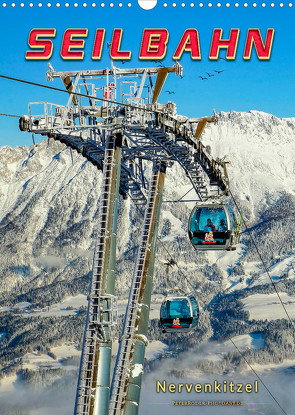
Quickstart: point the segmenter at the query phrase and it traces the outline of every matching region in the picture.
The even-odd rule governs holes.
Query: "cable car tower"
[[[99,210],[98,233],[95,248],[91,286],[88,301],[88,306],[74,414],[79,415],[134,415],[138,413],[145,349],[148,342],[147,335],[158,226],[166,171],[175,161],[182,167],[191,183],[200,202],[226,194],[228,190],[228,180],[225,160],[214,160],[199,138],[207,122],[214,122],[216,117],[188,118],[177,114],[174,102],[160,105],[157,101],[168,74],[182,75],[183,68],[177,62],[171,67],[121,69],[112,65],[111,69],[79,71],[56,72],[49,63],[48,80],[61,79],[69,94],[67,105],[57,105],[45,102],[29,103],[29,115],[20,118],[20,129],[52,138],[61,142],[80,153],[103,172]],[[125,199],[130,197],[137,208],[144,212],[143,226],[131,283],[130,293],[113,376],[111,381],[112,328],[117,322],[117,302],[115,294],[116,270],[116,242],[119,193]],[[149,162],[152,166],[151,178],[146,176],[145,166]],[[191,238],[200,238],[199,233],[194,229]],[[43,108],[40,116],[40,104]]]

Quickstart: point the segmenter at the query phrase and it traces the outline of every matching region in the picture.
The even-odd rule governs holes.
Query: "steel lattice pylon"
[[[20,118],[20,129],[53,138],[76,150],[103,172],[99,214],[98,235],[94,256],[92,280],[76,398],[75,415],[136,415],[138,411],[145,347],[147,343],[147,334],[158,223],[166,168],[177,162],[184,170],[200,201],[228,193],[228,180],[225,159],[215,161],[199,139],[207,122],[216,122],[216,116],[193,119],[178,115],[174,102],[160,105],[157,101],[168,73],[182,74],[182,68],[177,62],[172,68],[148,68],[120,69],[113,66],[109,69],[85,71],[55,72],[51,65],[47,75],[48,81],[59,77],[68,90],[69,98],[65,106],[48,103],[29,103],[29,115]],[[138,208],[145,211],[142,235],[132,280],[128,306],[110,393],[110,370],[112,341],[111,326],[116,323],[115,314],[116,305],[115,288],[115,254],[118,200],[119,193],[125,198],[130,197]],[[144,167],[145,163],[153,163],[152,179],[147,178]],[[34,104],[44,105],[44,115],[34,116]]]

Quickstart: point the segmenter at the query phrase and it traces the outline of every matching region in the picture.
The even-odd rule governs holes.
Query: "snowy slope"
[[[295,152],[295,118],[280,119],[270,114],[251,110],[249,113],[233,112],[219,114],[217,125],[210,125],[206,128],[202,137],[203,143],[211,145],[213,157],[222,157],[226,154],[231,163],[228,169],[232,191],[242,200],[247,200],[252,206],[252,211],[261,208],[262,204],[268,203],[268,192],[272,195],[270,200],[275,201],[279,194],[285,191],[294,195]]]
[[[4,307],[24,302],[35,303],[41,307],[62,303],[68,297],[88,294],[96,229],[102,173],[78,154],[51,139],[30,147],[0,148],[0,259],[0,293]],[[265,261],[271,272],[272,280],[292,283],[294,279],[293,261],[295,257],[295,233],[293,217],[295,213],[295,200],[294,189],[295,119],[279,119],[267,113],[252,111],[248,113],[219,113],[217,124],[208,124],[203,135],[203,142],[211,147],[213,156],[221,158],[226,155],[231,162],[228,169],[232,191]],[[160,238],[164,246],[158,243],[154,283],[155,293],[164,294],[167,287],[164,264],[168,256],[167,249],[193,284],[199,288],[203,306],[222,290],[229,292],[271,284],[256,251],[245,232],[242,236],[242,243],[235,252],[196,253],[189,243],[186,232],[188,219],[193,203],[163,203],[162,215],[160,225]],[[118,292],[122,298],[126,298],[134,265],[142,220],[130,202],[120,200],[120,207],[117,254]],[[164,200],[176,200],[191,188],[180,166],[175,164],[166,172]],[[182,285],[186,289],[186,281],[180,281],[178,272],[175,266],[169,273],[170,285]],[[192,192],[187,195],[188,200],[194,197]]]
[[[35,146],[10,148],[6,146],[0,149],[0,234],[1,238],[0,257],[5,265],[0,268],[0,291],[24,292],[64,280],[69,281],[89,274],[96,231],[96,224],[100,191],[101,173],[76,152],[72,152],[73,162],[69,150],[63,145],[52,140],[46,140]],[[255,226],[254,235],[258,235],[262,250],[270,252],[271,244],[275,244],[272,255],[266,259],[274,262],[275,255],[281,258],[285,243],[287,259],[292,254],[293,236],[287,236],[283,221],[271,220],[283,210],[281,205],[288,207],[288,212],[295,211],[294,187],[295,119],[279,119],[267,113],[252,111],[248,113],[231,112],[218,114],[218,124],[208,124],[203,135],[204,143],[210,145],[214,157],[227,157],[231,162],[228,168],[232,191],[243,212],[249,226]],[[160,229],[161,239],[190,277],[203,284],[209,278],[204,276],[203,268],[207,260],[210,267],[215,266],[223,285],[228,290],[245,288],[250,283],[268,283],[264,277],[260,277],[261,270],[257,256],[247,238],[242,239],[247,245],[241,245],[235,253],[195,254],[186,237],[187,222],[193,203],[168,204],[164,202]],[[128,199],[121,204],[120,213],[118,247],[118,271],[122,276],[118,283],[118,290],[127,295],[129,277],[132,272],[141,220]],[[183,195],[191,187],[178,164],[167,171],[164,200],[175,200]],[[165,282],[163,265],[167,256],[162,246],[158,244],[158,264],[156,271],[155,287],[162,287]],[[172,282],[178,280],[177,271],[171,269]],[[78,291],[65,293],[69,295],[77,295]],[[187,197],[191,200],[194,196],[191,192]],[[231,272],[239,267],[239,273]],[[277,234],[282,242],[278,243]],[[56,298],[55,303],[63,299]]]
[[[46,285],[58,281],[82,277],[90,272],[97,222],[100,188],[102,173],[89,163],[80,155],[73,151],[71,160],[70,150],[63,145],[52,140],[45,140],[41,143],[31,148],[19,147],[13,150],[8,147],[0,148],[0,231],[2,242],[0,249],[0,257],[5,266],[0,269],[0,292],[23,287],[22,291]],[[141,219],[128,199],[120,205],[120,213],[119,236],[117,246],[120,272],[129,278],[134,259],[134,248],[137,244]],[[171,231],[167,237],[171,243],[181,237],[189,248],[186,238],[186,224],[188,220],[189,208],[182,205],[178,211],[175,206],[170,209],[165,204],[163,212],[163,221]],[[182,186],[187,187],[188,181],[179,166],[175,165],[167,175],[166,197],[177,199],[183,194]],[[126,282],[123,277],[119,284],[119,290],[127,291]]]
[[[78,154],[53,141],[46,140],[33,147],[0,147],[0,320],[16,319],[15,329],[0,327],[0,341],[9,352],[13,363],[22,357],[22,365],[11,369],[10,377],[15,381],[14,370],[27,369],[37,370],[49,368],[61,370],[68,358],[67,372],[77,367],[79,338],[73,338],[78,332],[82,334],[84,321],[77,309],[85,305],[89,287],[97,220],[102,173]],[[172,355],[196,346],[195,360],[209,362],[213,369],[228,370],[235,352],[229,337],[256,361],[259,371],[267,361],[271,368],[277,353],[294,364],[292,353],[294,342],[284,324],[285,316],[254,247],[246,233],[242,233],[242,242],[235,252],[195,253],[187,238],[187,224],[193,203],[163,203],[159,233],[162,244],[158,243],[154,282],[154,298],[151,307],[151,319],[158,318],[160,302],[167,291],[164,263],[172,256],[197,290],[202,313],[197,333],[173,340],[171,336],[161,334],[156,322],[151,322],[150,345],[147,351],[147,359],[154,359],[168,352]],[[203,135],[203,142],[211,147],[214,157],[227,157],[231,162],[228,169],[232,191],[269,270],[272,281],[279,284],[279,291],[291,317],[295,317],[295,268],[295,223],[294,159],[295,151],[295,119],[279,119],[269,114],[253,111],[249,113],[222,113],[218,115],[218,123],[208,125]],[[130,200],[120,200],[117,255],[117,290],[119,297],[119,315],[124,310],[136,255],[142,221]],[[177,200],[192,187],[179,166],[174,164],[166,173],[164,200]],[[190,352],[187,361],[179,360],[185,373],[193,372],[196,377],[206,366],[194,367]],[[169,284],[189,288],[179,275],[177,268],[173,266],[169,273]],[[39,329],[50,333],[45,346],[39,338]],[[277,333],[283,333],[279,351],[275,349]],[[217,341],[211,342],[210,337],[217,336]],[[187,195],[188,200],[194,197],[192,192]],[[57,331],[61,324],[65,333]],[[173,365],[168,361],[169,371]]]
[[[244,305],[243,309],[250,312],[250,319],[261,320],[275,320],[277,319],[286,318],[285,312],[276,293],[271,294],[257,294],[251,295],[246,298],[242,301]],[[282,301],[288,313],[293,320],[295,317],[295,296],[289,296],[285,293],[279,293]]]

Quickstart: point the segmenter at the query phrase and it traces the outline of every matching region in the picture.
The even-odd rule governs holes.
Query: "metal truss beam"
[[[108,411],[110,384],[110,373],[112,341],[111,334],[111,327],[114,322],[114,307],[115,299],[114,295],[115,273],[117,217],[120,176],[121,147],[122,143],[122,132],[118,133],[107,138],[104,161],[104,172],[103,176],[100,201],[98,234],[93,263],[93,275],[89,297],[87,318],[82,352],[74,415],[107,415]]]
[[[112,386],[109,415],[136,415],[138,410],[144,359],[145,349],[147,342],[147,335],[154,266],[156,244],[158,231],[158,224],[160,213],[165,174],[166,170],[166,164],[162,162],[155,162],[153,172],[147,205],[145,211],[144,224],[131,286],[122,334],[119,345],[119,349],[112,382]]]

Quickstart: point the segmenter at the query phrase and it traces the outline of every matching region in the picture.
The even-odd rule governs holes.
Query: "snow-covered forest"
[[[86,298],[88,294],[91,275],[92,259],[97,228],[101,173],[79,154],[73,152],[72,157],[68,148],[50,138],[32,147],[0,147],[0,376],[3,387],[12,387],[18,382],[40,388],[50,385],[53,389],[68,384],[74,392],[86,312]],[[146,362],[146,373],[158,370],[166,359],[175,359],[169,375],[181,378],[193,373],[220,374],[247,370],[247,365],[241,355],[227,343],[229,338],[237,339],[249,364],[280,365],[286,360],[295,362],[294,332],[277,298],[272,285],[246,229],[243,225],[241,243],[235,252],[195,252],[187,236],[187,223],[194,203],[163,203],[156,260],[152,309],[159,310],[159,303],[169,285],[181,285],[187,289],[187,281],[181,281],[176,267],[171,268],[168,283],[165,276],[165,263],[168,251],[196,289],[202,310],[199,324],[195,332],[183,336],[162,334],[156,312],[152,314],[149,335],[151,345],[160,343],[165,345]],[[294,219],[295,207],[294,162],[295,146],[295,119],[280,119],[265,113],[253,111],[249,113],[222,113],[218,115],[218,122],[207,126],[203,135],[203,142],[210,147],[214,157],[227,156],[231,190],[261,255],[291,317],[295,319],[295,228]],[[117,292],[122,304],[126,304],[140,233],[142,219],[129,200],[120,199],[117,253]],[[175,164],[167,171],[164,200],[177,200],[190,189],[190,184],[179,166]],[[0,410],[0,414],[27,415],[33,413],[23,408],[10,406],[5,403]],[[199,356],[188,366],[181,359],[181,354],[191,350]],[[202,344],[212,344],[211,353],[205,354],[200,352]],[[121,314],[114,335],[119,336],[122,320]],[[214,347],[216,343],[224,345],[221,353]],[[0,385],[0,402],[5,402]],[[220,359],[212,358],[219,353]],[[62,353],[57,347],[64,347]],[[234,202],[229,200],[235,210]]]

